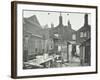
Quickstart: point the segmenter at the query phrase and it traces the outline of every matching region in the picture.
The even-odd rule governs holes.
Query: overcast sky
[[[40,23],[42,27],[47,24],[49,28],[50,26],[51,28],[51,23],[53,23],[55,27],[59,24],[59,20],[60,12],[50,12],[44,11],[46,12],[42,11],[32,11],[24,10],[23,13],[23,15],[25,18],[30,17],[34,15],[36,15],[38,20],[39,20],[39,24]],[[83,26],[84,24],[84,17],[85,13],[72,13],[74,12],[70,13],[66,12],[67,13],[63,12],[65,13],[61,12],[62,17],[63,21],[63,25],[67,25],[68,21],[69,20],[72,26],[72,29],[77,30]],[[88,14],[88,22],[91,26],[91,14]]]

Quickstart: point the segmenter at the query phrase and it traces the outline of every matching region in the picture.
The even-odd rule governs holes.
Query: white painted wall
[[[11,0],[0,0],[0,80],[14,80],[16,79],[11,79],[10,76],[10,72],[11,68],[10,70],[11,66],[10,66],[11,64],[11,10],[10,12],[11,8],[10,9],[11,5]],[[20,79],[23,80],[100,80],[100,70],[99,68],[99,73],[97,74],[80,75],[68,76],[52,77],[38,78]],[[97,5],[99,10],[98,13],[99,14],[100,14],[100,0],[31,0],[29,1],[45,2],[58,3],[71,4],[90,5]],[[98,34],[100,34],[100,27],[98,27]],[[100,17],[99,15],[98,17],[99,22],[98,20],[99,23],[100,21]],[[98,47],[100,47],[100,42],[98,42]],[[100,63],[100,58],[98,59],[98,63]],[[98,37],[98,41],[100,41],[100,37]],[[98,64],[98,67],[100,67],[100,64]],[[100,56],[100,55],[99,53],[98,56],[99,58]],[[100,49],[98,49],[99,51],[98,53],[100,52]],[[97,25],[100,26],[100,24]],[[26,1],[28,0],[23,0]]]

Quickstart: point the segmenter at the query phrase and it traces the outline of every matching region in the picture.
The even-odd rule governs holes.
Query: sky
[[[55,28],[59,23],[59,20],[60,12],[56,12],[42,11],[38,11],[28,10],[24,10],[23,13],[23,17],[26,18],[30,17],[34,15],[36,15],[37,19],[38,19],[41,26],[44,27],[44,25],[48,25],[49,29],[51,27],[51,23],[52,25],[53,23]],[[70,21],[72,28],[72,29],[77,30],[81,28],[84,24],[84,17],[85,13],[77,13],[73,12],[75,13],[71,12],[70,13],[68,12],[61,12],[62,17],[63,21],[63,25],[66,25],[64,26],[68,25],[68,19]],[[91,14],[88,14],[88,22],[90,26],[91,24]]]

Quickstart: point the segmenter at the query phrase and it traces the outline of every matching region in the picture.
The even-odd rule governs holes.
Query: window
[[[60,35],[57,34],[53,34],[57,37]]]
[[[91,32],[87,31],[87,37],[90,38],[90,33]]]
[[[73,41],[74,40],[76,40],[76,35],[74,33],[72,36]]]
[[[80,32],[80,37],[83,37],[83,32]]]
[[[84,32],[84,37],[87,37],[87,32]]]

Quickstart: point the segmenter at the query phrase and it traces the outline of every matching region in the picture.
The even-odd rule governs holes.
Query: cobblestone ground
[[[70,60],[72,61],[61,63],[56,63],[56,66],[59,67],[66,67],[71,66],[69,67],[74,66],[80,66],[80,59],[78,57],[74,57]]]

